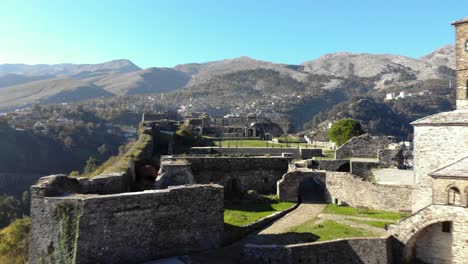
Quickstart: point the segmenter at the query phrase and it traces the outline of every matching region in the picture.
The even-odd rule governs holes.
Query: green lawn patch
[[[272,143],[267,141],[255,139],[248,139],[244,140],[222,140],[224,141],[216,140],[212,140],[215,145],[215,146],[222,147],[229,147],[233,148],[238,147],[261,147],[266,148],[264,147],[273,148],[296,148],[299,146],[303,147],[312,148],[312,146],[305,143]]]
[[[322,148],[322,152],[323,156],[321,157],[315,157],[316,160],[331,160],[335,159],[335,150],[323,149]]]
[[[235,202],[225,201],[224,220],[225,223],[235,226],[244,226],[249,224],[255,221],[277,212],[283,211],[294,206],[294,203],[286,202],[279,202],[275,200],[270,200],[270,203],[266,202],[258,203],[243,201],[244,202],[238,201]]]
[[[351,226],[338,223],[334,221],[328,220],[324,220],[323,222],[316,224],[314,218],[300,225],[290,229],[289,232],[304,233],[312,233],[311,240],[307,242],[321,241],[325,241],[337,239],[342,238],[370,237],[374,237],[378,236],[374,233],[360,228],[356,228]]]
[[[385,229],[385,226],[388,225],[395,223],[393,222],[387,222],[377,221],[367,220],[351,218],[345,218],[345,220],[351,221],[356,223],[360,223],[375,227]]]
[[[239,147],[264,147],[271,146],[272,144],[262,140],[225,140],[221,141],[213,141],[213,142],[216,146],[223,147],[234,147],[232,148]]]
[[[324,209],[323,213],[331,214],[346,215],[375,218],[393,220],[399,220],[409,215],[405,213],[390,212],[367,209],[363,209],[344,206],[339,206],[330,204]]]

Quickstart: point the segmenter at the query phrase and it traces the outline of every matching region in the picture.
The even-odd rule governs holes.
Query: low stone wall
[[[318,157],[322,156],[322,149],[306,148],[282,148],[278,147],[272,148],[264,148],[258,147],[260,148],[235,147],[231,148],[221,147],[192,147],[189,152],[191,154],[211,154],[234,155],[238,155],[245,154],[255,156],[263,156],[267,155],[274,156],[282,156],[282,153],[291,153],[295,159],[309,159],[313,157]]]
[[[161,171],[164,171],[168,178],[172,177],[164,165],[167,161],[186,160],[189,164],[193,174],[194,182],[200,184],[214,183],[219,184],[227,188],[231,188],[235,191],[242,192],[248,190],[255,190],[260,193],[274,193],[276,190],[276,183],[288,169],[288,163],[290,159],[277,157],[218,157],[206,156],[202,157],[198,156],[183,156],[177,157],[165,156],[162,160]]]
[[[393,263],[393,259],[392,252],[388,250],[390,242],[385,238],[363,238],[361,239],[354,239],[338,240],[327,242],[306,243],[282,246],[280,245],[258,245],[248,244],[244,246],[241,261],[241,263],[254,264],[290,264],[303,263],[326,264],[339,263],[343,264],[368,263],[378,263],[382,264]]]
[[[386,149],[389,144],[392,143],[392,139],[384,136],[370,136],[366,134],[358,137],[354,137],[345,143],[336,150],[336,159],[359,158],[378,158],[378,150],[382,149]]]
[[[333,171],[350,172],[350,161],[345,159],[341,159],[343,160],[319,160],[313,161],[317,163],[317,169],[329,171]]]
[[[333,203],[337,200],[339,204],[348,205],[354,207],[361,207],[378,210],[401,212],[411,212],[412,194],[413,188],[409,186],[383,185],[376,184],[354,177],[348,173],[332,172],[326,172],[326,178],[327,200]]]
[[[196,185],[176,187],[170,189],[106,195],[86,195],[82,194],[48,197],[43,194],[55,194],[60,195],[60,191],[52,185],[47,185],[47,179],[43,179],[42,183],[32,187],[32,194],[30,256],[30,263],[139,263],[160,258],[216,248],[221,245],[224,231],[223,220],[223,187],[216,185]],[[62,178],[54,182],[62,181],[62,187],[65,183],[68,191],[79,188],[79,182]]]

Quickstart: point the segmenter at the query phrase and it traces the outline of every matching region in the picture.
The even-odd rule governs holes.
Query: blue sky
[[[418,1],[402,0],[282,0],[185,0],[129,0],[125,1],[113,0],[1,0],[0,5],[0,63],[96,63],[116,59],[128,59],[143,68],[154,66],[172,67],[177,64],[193,62],[203,62],[245,56],[268,61],[296,64],[319,57],[324,54],[339,51],[400,54],[412,57],[420,57],[444,45],[454,43],[454,32],[450,22],[468,16],[468,1],[454,0],[422,0]]]

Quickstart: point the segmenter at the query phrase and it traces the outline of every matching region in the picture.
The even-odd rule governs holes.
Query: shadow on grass
[[[266,245],[273,244],[282,245],[302,243],[314,242],[320,239],[320,237],[312,233],[287,232],[289,233],[273,234],[259,234],[248,238],[248,243],[262,245]]]
[[[271,205],[270,203],[257,203],[237,202],[231,202],[225,201],[225,206],[224,204],[225,209],[233,210],[237,210],[251,212],[261,212],[274,211],[274,209]]]

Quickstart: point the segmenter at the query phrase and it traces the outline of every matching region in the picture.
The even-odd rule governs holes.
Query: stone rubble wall
[[[64,196],[48,197],[41,196],[41,189],[34,193],[32,200],[32,215],[30,258],[30,263],[53,262],[60,262],[60,256],[68,256],[63,251],[68,249],[68,254],[75,259],[75,263],[138,263],[170,256],[180,255],[219,247],[222,242],[224,229],[223,212],[223,188],[218,185],[193,185],[172,188],[164,190],[154,190],[139,192],[104,195],[84,195],[80,194]],[[61,208],[71,208],[71,220],[60,214]],[[77,223],[76,229],[69,223]]]
[[[277,184],[277,193],[281,201],[297,202],[300,183],[309,178],[314,178],[324,183],[325,189],[325,200],[330,203],[338,202],[338,204],[347,205],[354,207],[397,212],[407,212],[411,211],[411,198],[413,190],[411,186],[381,185],[372,183],[353,176],[348,173],[335,172],[315,171],[292,171],[284,174],[282,178]]]
[[[241,261],[241,263],[252,264],[288,264],[303,263],[326,264],[338,263],[342,264],[369,263],[375,263],[386,264],[393,263],[393,259],[392,252],[388,250],[389,246],[389,239],[385,238],[362,238],[358,239],[348,239],[325,242],[308,243],[289,245],[258,245],[248,244],[244,246]]]
[[[217,157],[183,156],[170,158],[169,157],[163,157],[161,170],[163,170],[165,160],[176,160],[181,159],[187,161],[190,165],[191,170],[193,174],[194,182],[200,184],[215,183],[227,187],[232,180],[237,180],[240,185],[240,191],[255,190],[260,193],[274,193],[276,190],[276,182],[281,179],[282,175],[287,172],[289,159],[277,157]],[[166,177],[170,177],[166,170]]]
[[[164,189],[170,186],[176,186],[188,184],[194,184],[195,180],[189,163],[185,161],[181,160],[174,162],[170,160],[166,160],[161,162],[160,170],[158,171],[158,175],[155,181],[155,189]]]
[[[378,162],[357,161],[351,161],[350,164],[350,173],[366,181],[372,181],[373,173],[372,169],[380,167]]]
[[[348,205],[354,207],[360,207],[379,210],[398,212],[410,212],[412,204],[411,200],[413,188],[409,186],[389,185],[382,185],[363,180],[347,173],[335,172],[327,172],[326,177],[326,185],[328,196],[329,196],[327,200],[334,203],[335,199],[337,199],[339,204]]]
[[[386,149],[393,140],[387,137],[383,136],[370,136],[366,134],[365,135],[354,137],[345,143],[336,150],[336,159],[362,158],[378,158],[378,151],[381,149]]]
[[[340,160],[315,160],[314,163],[317,163],[317,169],[322,170],[331,171],[335,171],[350,172],[350,161],[346,159],[342,159]]]
[[[264,156],[268,155],[273,156],[282,156],[282,153],[291,153],[295,159],[309,159],[313,157],[318,157],[322,156],[322,149],[308,148],[282,148],[278,147],[270,148],[272,147],[266,148],[258,147],[260,148],[244,147],[234,147],[230,148],[224,147],[192,147],[189,152],[191,154],[204,154],[206,155],[211,154],[234,155],[241,155],[243,154],[255,156]]]

